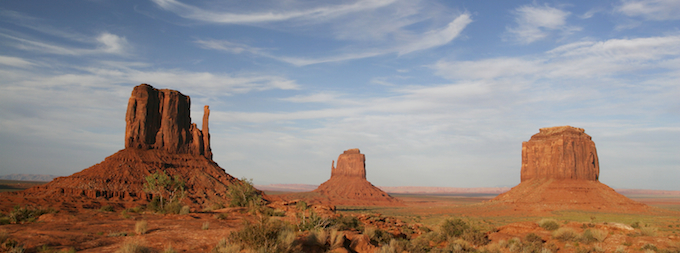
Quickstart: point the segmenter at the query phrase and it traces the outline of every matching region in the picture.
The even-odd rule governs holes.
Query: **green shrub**
[[[606,239],[607,235],[607,232],[601,230],[593,229],[588,229],[583,232],[583,233],[579,238],[581,242],[588,244],[594,242],[602,242]]]
[[[364,233],[369,239],[371,244],[373,244],[377,246],[380,246],[390,242],[391,239],[393,239],[393,235],[388,232],[375,227],[367,227],[364,232]]]
[[[334,218],[333,218],[331,222],[331,226],[338,230],[352,230],[359,231],[363,230],[362,224],[361,222],[357,217],[349,215],[340,215]]]
[[[523,253],[541,253],[543,250],[543,243],[544,243],[541,237],[533,233],[530,233],[525,236],[524,244],[520,242],[522,250]]]
[[[307,212],[303,212],[299,213],[297,217],[299,221],[296,225],[299,231],[305,231],[315,229],[320,229],[329,227],[331,224],[331,220],[327,217],[323,217],[317,214],[312,209]],[[309,213],[309,215],[306,214]]]
[[[250,205],[262,205],[263,201],[260,193],[253,187],[252,179],[242,178],[241,181],[232,183],[228,188],[228,195],[230,199],[230,207],[247,207]]]
[[[464,221],[460,219],[453,219],[455,220],[446,219],[440,226],[440,233],[445,236],[448,237],[460,238],[466,231],[470,230],[470,227],[467,222]]]
[[[646,244],[640,249],[644,251],[647,250],[658,251],[658,248],[653,244],[648,244],[650,243]]]
[[[560,226],[555,219],[541,219],[538,223],[539,226],[544,229],[549,231],[553,231],[559,228]]]
[[[291,233],[290,229],[282,221],[276,220],[270,220],[268,216],[263,216],[255,223],[245,222],[243,229],[233,232],[229,236],[229,240],[242,247],[251,249],[262,252],[286,252],[292,249],[293,245],[293,241],[290,241],[290,236],[282,236]]]
[[[562,227],[553,232],[552,236],[556,239],[563,241],[572,241],[578,238],[578,234],[576,233],[574,229],[566,227]]]
[[[208,230],[210,226],[210,223],[207,221],[203,223],[201,229],[204,230]]]
[[[180,214],[183,207],[181,200],[183,198],[183,194],[177,195],[168,201],[163,205],[162,197],[158,196],[154,196],[152,200],[147,204],[146,209],[157,213],[168,214]]]
[[[107,205],[101,206],[99,210],[103,212],[113,212],[115,211],[113,207],[114,206]]]
[[[454,220],[446,219],[440,226],[440,232],[444,239],[451,237],[454,238],[460,238],[474,244],[479,246],[486,245],[489,241],[485,233],[476,228],[469,225],[468,222],[464,221],[461,219],[452,219]]]
[[[302,210],[300,211],[304,211],[307,210],[309,206],[308,205],[305,201],[298,201],[296,204],[297,209]]]
[[[171,177],[165,173],[165,171],[161,172],[157,171],[156,172],[145,177],[144,190],[153,194],[154,195],[154,199],[158,198],[159,200],[158,207],[154,210],[165,210],[164,197],[171,200],[178,202],[184,197],[184,192],[185,184],[181,177],[178,175]],[[177,209],[177,212],[169,212],[172,213],[178,213],[181,208],[181,204],[178,208],[174,207],[172,209]]]
[[[638,221],[634,221],[636,222],[631,223],[631,227],[634,228],[640,228],[640,222]]]
[[[640,228],[640,231],[641,235],[646,236],[656,236],[656,234],[658,230],[656,227],[652,227],[647,226]]]
[[[30,207],[26,206],[25,207],[15,206],[13,210],[8,214],[9,220],[12,223],[17,223],[32,222],[36,220],[40,216],[47,213],[52,213],[57,212],[51,208],[46,209]]]

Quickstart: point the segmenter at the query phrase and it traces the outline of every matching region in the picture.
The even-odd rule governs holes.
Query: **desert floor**
[[[439,195],[391,194],[404,202],[405,206],[391,207],[369,206],[337,206],[336,213],[358,217],[365,227],[375,226],[387,230],[397,230],[406,227],[427,227],[436,231],[441,223],[447,219],[460,218],[486,231],[492,246],[487,246],[488,251],[513,252],[512,248],[507,248],[507,242],[516,238],[523,239],[528,233],[535,233],[558,252],[635,252],[664,251],[677,252],[680,248],[680,198],[659,196],[627,196],[633,199],[654,207],[654,212],[625,214],[617,213],[574,211],[560,211],[538,214],[515,212],[511,210],[488,210],[484,203],[494,197],[493,195]],[[247,212],[245,208],[224,208],[211,211],[195,210],[191,213],[183,215],[174,214],[168,215],[143,212],[138,213],[120,210],[107,211],[99,209],[81,210],[77,212],[60,212],[41,215],[36,221],[22,224],[5,224],[0,226],[0,240],[6,241],[10,239],[23,246],[26,252],[54,252],[69,250],[80,252],[117,252],[125,243],[134,242],[144,245],[153,252],[162,252],[171,246],[176,252],[211,252],[220,241],[244,226],[244,221],[257,222],[258,216]],[[565,242],[553,238],[552,233],[538,226],[537,222],[544,218],[553,218],[563,227],[569,227],[578,233],[583,233],[587,228],[605,231],[607,235],[604,240],[591,243]],[[290,209],[281,217],[273,217],[293,223],[298,222],[295,211]],[[365,245],[354,249],[358,252],[374,252],[380,245]],[[147,232],[137,235],[135,226],[141,221],[147,221]],[[3,190],[16,190],[28,185],[17,186],[4,182]],[[359,238],[359,231],[348,231],[347,238]],[[274,197],[281,192],[267,192]],[[638,225],[630,231],[632,224]]]

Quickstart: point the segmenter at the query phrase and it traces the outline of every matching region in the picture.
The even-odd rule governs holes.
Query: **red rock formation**
[[[4,193],[0,209],[11,208],[15,200],[20,202],[51,206],[61,209],[98,208],[103,202],[120,206],[134,206],[151,199],[151,194],[144,192],[145,177],[156,172],[164,172],[172,177],[178,176],[185,182],[186,188],[185,204],[200,208],[215,202],[227,203],[226,194],[228,186],[238,180],[228,174],[213,161],[208,130],[209,106],[204,106],[203,131],[199,130],[196,124],[191,124],[190,111],[190,98],[177,91],[164,89],[158,90],[147,84],[142,84],[134,88],[129,100],[126,118],[125,148],[108,157],[102,162],[70,176],[57,178],[45,185],[30,188],[22,192]]]
[[[366,180],[365,157],[358,149],[351,149],[343,152],[338,158],[337,167],[332,166],[331,178],[322,184],[312,192],[321,195],[315,200],[324,204],[343,205],[403,205],[400,201],[392,197],[388,194],[376,187]]]
[[[493,206],[504,206],[523,213],[548,212],[558,210],[579,210],[625,212],[645,212],[649,210],[646,205],[631,200],[598,181],[599,175],[599,163],[594,143],[589,135],[585,134],[584,129],[567,126],[542,128],[539,133],[532,136],[528,142],[523,142],[522,153],[521,183],[510,190],[495,197],[489,204]]]
[[[521,182],[535,178],[571,179],[598,180],[599,176],[599,163],[595,143],[591,140],[591,136],[585,134],[584,129],[567,126],[541,128],[539,133],[533,135],[529,141],[522,143],[522,157]]]
[[[209,108],[205,108],[206,113],[203,119],[203,132],[197,128],[196,124],[191,124],[190,111],[190,98],[177,91],[165,89],[158,90],[147,84],[141,84],[134,88],[128,103],[126,116],[125,148],[150,149],[156,149],[165,151],[169,153],[203,155],[212,160],[209,142],[208,125]]]
[[[338,158],[338,164],[337,168],[332,165],[331,178],[336,176],[357,177],[366,180],[365,161],[365,155],[360,153],[359,149],[350,149],[343,152]]]

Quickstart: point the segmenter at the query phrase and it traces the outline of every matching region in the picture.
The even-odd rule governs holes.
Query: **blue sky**
[[[611,187],[680,190],[680,2],[669,0],[575,1],[450,1],[379,0],[335,1],[331,4],[314,1],[197,1],[175,0],[128,1],[93,0],[89,1],[4,1],[0,6],[0,174],[20,173],[69,175],[99,162],[123,147],[126,104],[133,86],[143,83],[178,90],[192,98],[192,119],[200,125],[203,104],[211,105],[210,129],[215,160],[232,176],[252,178],[256,184],[285,183],[320,184],[329,178],[331,163],[344,149],[359,148],[367,157],[367,178],[377,186],[511,187],[520,182],[521,144],[543,127],[566,125],[584,128],[596,143],[600,160],[600,180]]]

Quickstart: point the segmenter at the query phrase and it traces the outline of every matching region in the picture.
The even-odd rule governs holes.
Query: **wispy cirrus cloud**
[[[665,20],[676,20],[680,19],[680,2],[673,0],[622,0],[619,6],[615,7],[615,11],[619,12],[631,17],[641,17],[645,19],[658,21]]]
[[[221,12],[214,11],[183,3],[176,0],[151,0],[165,10],[173,12],[184,18],[214,23],[233,24],[242,24],[286,21],[293,19],[313,20],[333,18],[351,13],[374,9],[386,6],[395,2],[395,0],[367,0],[357,1],[350,4],[328,5],[308,9],[294,10],[269,10],[258,12],[243,13]]]
[[[514,11],[516,25],[511,27],[507,27],[506,30],[514,40],[524,44],[529,44],[536,41],[541,40],[549,36],[554,31],[560,31],[566,34],[581,30],[581,28],[567,25],[566,19],[572,13],[552,7],[546,5],[542,6],[528,5],[517,7]]]
[[[466,13],[457,17],[443,28],[429,31],[416,35],[412,35],[410,40],[403,41],[399,44],[386,46],[381,48],[368,48],[352,50],[356,52],[349,52],[331,56],[314,58],[297,57],[276,55],[268,52],[269,50],[223,40],[199,40],[193,41],[201,47],[207,49],[212,49],[237,54],[247,52],[259,56],[270,58],[298,66],[302,66],[322,63],[346,61],[396,53],[400,55],[407,54],[417,51],[429,49],[447,44],[459,36],[463,29],[472,22],[470,15]]]
[[[36,65],[35,64],[27,60],[20,58],[16,57],[6,56],[0,55],[0,64],[10,66],[24,68],[30,67],[34,65]]]
[[[49,54],[74,56],[91,55],[103,54],[118,55],[129,55],[131,48],[125,37],[121,37],[117,35],[106,32],[104,32],[93,38],[90,44],[92,48],[87,48],[59,45],[52,43],[1,33],[0,36],[10,40],[9,44],[14,47],[21,50],[43,53]]]

